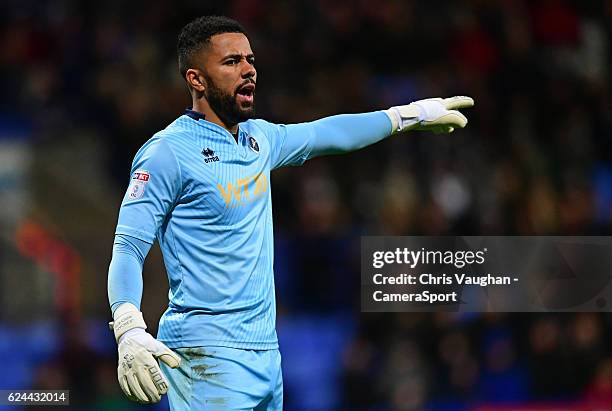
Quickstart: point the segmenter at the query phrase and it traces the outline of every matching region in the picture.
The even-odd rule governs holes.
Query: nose
[[[243,79],[252,78],[254,79],[256,76],[256,70],[253,64],[249,63],[248,61],[244,61],[243,63],[241,76]]]

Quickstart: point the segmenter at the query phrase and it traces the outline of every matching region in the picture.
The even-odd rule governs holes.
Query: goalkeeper
[[[114,321],[112,325],[119,349],[118,377],[121,388],[130,399],[142,403],[155,403],[167,392],[171,410],[282,410],[282,384],[281,361],[275,328],[276,315],[273,270],[273,238],[270,172],[280,167],[301,164],[316,156],[353,151],[377,142],[398,131],[419,130],[447,133],[466,125],[467,120],[457,109],[473,106],[473,101],[470,97],[434,98],[371,113],[338,115],[307,123],[280,125],[253,118],[257,79],[254,55],[244,28],[236,21],[223,17],[201,17],[186,25],[178,37],[179,69],[192,95],[192,107],[144,144],[133,160],[130,183],[120,208],[108,278],[108,294]],[[143,290],[142,272],[143,262],[155,239],[160,243],[170,287],[168,306],[161,318],[157,338],[150,335],[139,309]]]

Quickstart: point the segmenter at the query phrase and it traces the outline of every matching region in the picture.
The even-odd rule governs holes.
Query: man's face
[[[205,86],[204,95],[211,108],[226,125],[234,125],[253,117],[255,107],[254,103],[256,79],[256,71],[254,67],[254,56],[247,38],[243,33],[223,33],[211,37],[210,42],[201,52],[203,67],[202,73],[205,80]]]

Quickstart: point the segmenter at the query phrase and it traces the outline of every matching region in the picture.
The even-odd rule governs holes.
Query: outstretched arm
[[[445,99],[437,98],[416,101],[408,105],[393,107],[387,110],[372,113],[339,115],[325,118],[308,123],[313,129],[313,139],[310,157],[356,150],[372,144],[395,132],[412,130],[421,131],[431,131],[437,133],[450,133],[457,127],[463,128],[467,123],[467,118],[455,109],[471,107],[474,103],[470,97],[459,96]],[[289,131],[293,126],[288,126]]]
[[[437,98],[421,100],[402,106],[396,106],[386,110],[368,113],[335,115],[310,122],[277,126],[278,139],[273,146],[273,169],[286,165],[298,165],[309,159],[317,156],[354,151],[375,143],[396,132],[413,130],[418,131],[431,131],[435,133],[451,133],[456,127],[463,128],[467,123],[467,118],[456,109],[474,106],[474,101],[469,97],[460,96],[443,99]]]
[[[392,124],[387,114],[383,110],[369,113],[355,114],[342,114],[324,118],[312,122],[286,126],[290,134],[300,127],[309,128],[312,136],[311,148],[309,158],[321,155],[341,153],[357,150],[375,143],[392,134]]]

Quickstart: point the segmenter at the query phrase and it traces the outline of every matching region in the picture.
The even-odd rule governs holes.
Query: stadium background
[[[344,0],[288,1],[284,0],[103,2],[3,0],[0,11],[0,389],[71,389],[72,410],[127,410],[139,407],[124,399],[116,382],[116,348],[107,323],[106,277],[117,211],[127,181],[132,156],[144,141],[175,118],[190,102],[176,66],[175,45],[179,28],[197,15],[229,14],[247,26],[257,58],[259,116],[276,122],[299,122],[337,113],[371,111],[429,96],[472,95],[478,104],[468,112],[470,126],[447,137],[416,133],[397,136],[360,152],[312,160],[303,167],[276,171],[272,180],[275,221],[278,319],[285,383],[286,411],[366,410],[370,411],[612,409],[611,315],[605,314],[363,314],[359,312],[359,235],[591,235],[612,233],[612,99],[610,77],[612,1],[449,1]],[[153,332],[166,302],[167,284],[158,248],[146,259],[143,310]],[[149,409],[166,410],[166,402]]]

